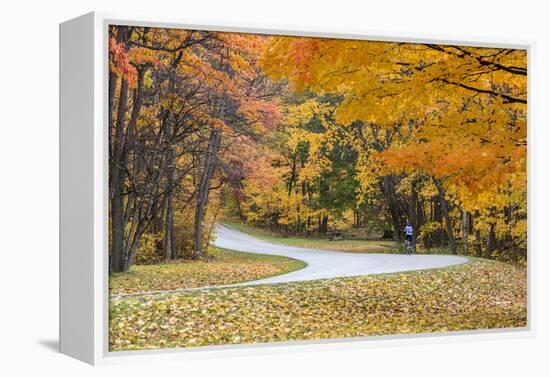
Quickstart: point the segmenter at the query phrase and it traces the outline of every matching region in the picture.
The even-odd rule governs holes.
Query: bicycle
[[[411,255],[413,252],[413,245],[411,240],[407,238],[405,240],[405,252],[407,255]]]

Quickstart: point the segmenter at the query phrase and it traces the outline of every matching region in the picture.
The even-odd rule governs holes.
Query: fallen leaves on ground
[[[163,294],[137,297],[110,298],[110,347],[111,351],[173,347],[190,347],[194,346],[350,337],[497,328],[525,327],[527,323],[527,279],[525,269],[498,262],[477,260],[467,264],[442,269],[384,275],[323,280],[282,284],[244,287],[195,292]]]
[[[303,262],[284,257],[244,253],[216,248],[212,248],[210,252],[213,260],[204,260],[182,261],[157,265],[134,265],[129,273],[112,274],[109,280],[110,294],[122,294],[150,292],[230,284],[272,276],[300,269],[306,266]]]

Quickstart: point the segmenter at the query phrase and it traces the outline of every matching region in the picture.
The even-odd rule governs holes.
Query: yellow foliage
[[[265,53],[260,62],[264,70],[275,79],[288,79],[297,91],[308,90],[320,95],[330,93],[340,96],[341,100],[334,110],[334,121],[345,131],[351,123],[363,130],[359,138],[353,134],[350,142],[360,155],[356,170],[359,183],[359,202],[377,187],[380,177],[390,174],[406,175],[398,189],[405,194],[410,193],[407,175],[418,173],[439,179],[453,202],[463,210],[479,214],[485,222],[494,216],[496,209],[515,208],[521,222],[526,210],[526,180],[527,54],[526,50],[443,45],[294,37],[271,37]],[[310,102],[292,112],[296,119],[307,118],[315,108]],[[423,195],[436,194],[434,187],[425,186]]]

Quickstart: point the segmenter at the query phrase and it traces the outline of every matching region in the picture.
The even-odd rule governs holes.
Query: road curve
[[[307,264],[306,268],[285,274],[263,279],[234,284],[228,286],[245,286],[261,284],[271,284],[332,278],[357,276],[427,269],[437,268],[460,264],[467,262],[466,258],[457,256],[441,255],[372,254],[350,253],[288,246],[267,242],[224,225],[217,225],[215,231],[217,236],[214,244],[218,247],[244,252],[273,255],[288,257],[303,261]]]

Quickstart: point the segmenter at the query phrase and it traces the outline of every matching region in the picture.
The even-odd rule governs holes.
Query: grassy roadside
[[[236,283],[263,278],[286,273],[306,267],[304,262],[284,257],[246,253],[211,247],[208,253],[215,258],[211,260],[181,261],[156,265],[134,265],[128,273],[113,274],[109,280],[109,289],[111,294],[143,293],[144,292],[161,291]]]
[[[223,222],[228,226],[240,231],[270,242],[292,246],[317,249],[326,249],[336,251],[341,251],[357,253],[395,253],[400,252],[396,243],[391,240],[348,240],[332,241],[322,238],[286,237],[282,236],[278,233],[263,229],[257,228],[249,224],[234,222]]]
[[[272,231],[255,227],[252,225],[238,222],[224,221],[224,224],[242,232],[246,233],[269,242],[299,247],[356,253],[376,253],[389,254],[402,253],[403,250],[399,244],[392,240],[359,240],[347,239],[336,241],[332,241],[326,238],[304,237],[288,237]],[[450,255],[450,250],[443,248],[437,248],[427,249],[423,248],[418,244],[416,254],[427,254]]]
[[[122,350],[173,347],[187,347],[207,345],[317,339],[496,328],[526,327],[527,323],[527,278],[525,269],[498,262],[474,259],[469,263],[448,268],[395,274],[321,280],[305,282],[244,287],[187,293],[162,294],[140,297],[110,298],[110,350]]]

